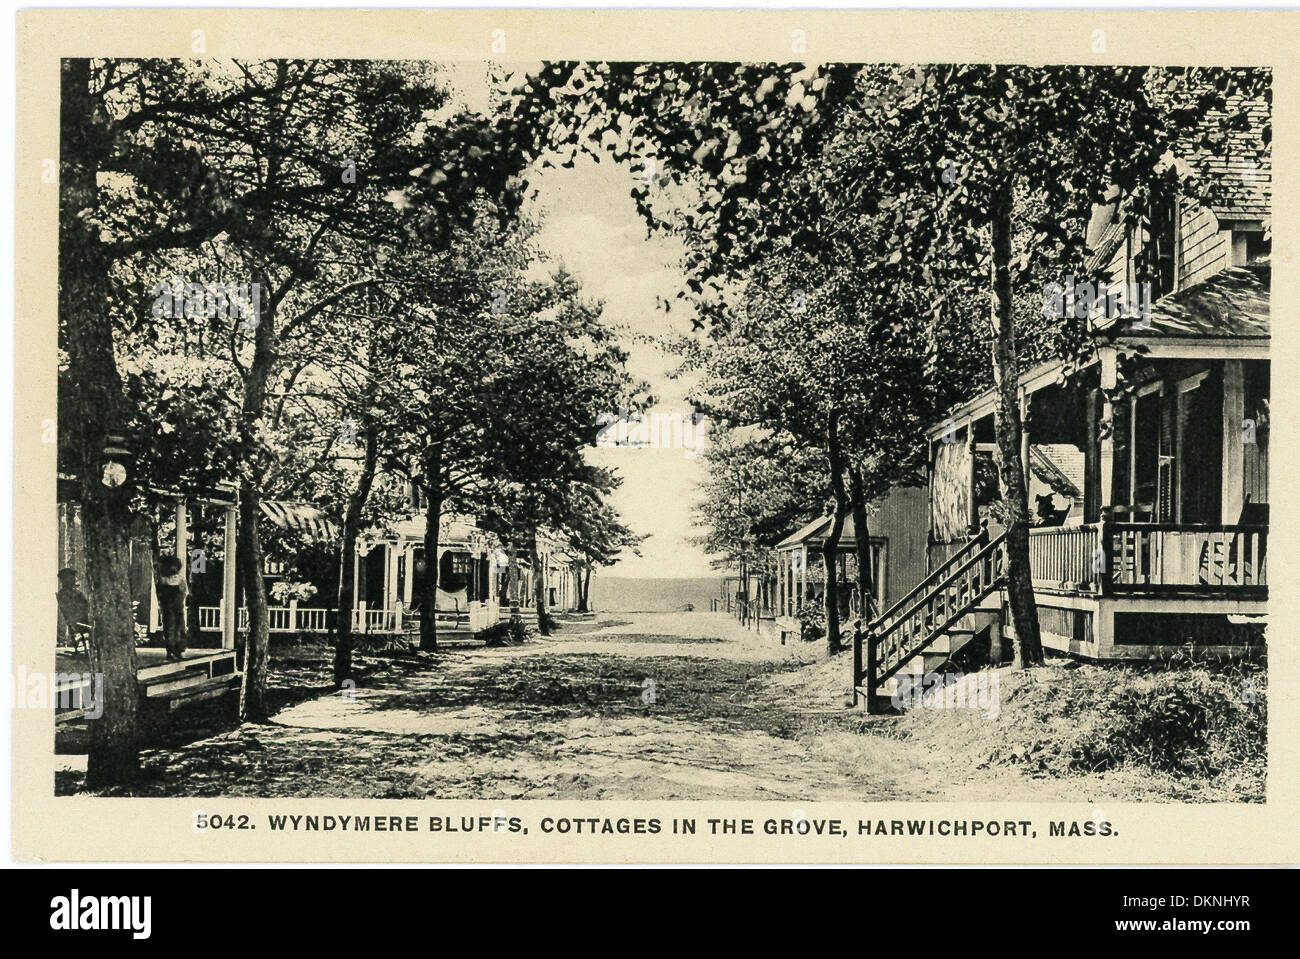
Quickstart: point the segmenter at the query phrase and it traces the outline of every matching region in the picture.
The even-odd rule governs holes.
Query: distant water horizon
[[[712,577],[640,577],[594,576],[591,585],[591,604],[596,611],[615,612],[668,612],[681,611],[690,605],[695,611],[709,611],[711,600],[720,597],[722,573]]]

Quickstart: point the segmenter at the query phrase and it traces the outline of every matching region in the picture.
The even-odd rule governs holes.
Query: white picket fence
[[[272,606],[268,608],[269,632],[279,634],[310,633],[329,633],[337,620],[337,611],[329,608],[300,607],[295,602],[285,606]],[[353,611],[353,631],[357,633],[401,633],[419,618],[395,609],[390,610],[358,608]],[[473,602],[466,611],[438,611],[439,628],[466,628],[476,632],[497,622],[497,607],[495,603]],[[199,606],[199,630],[220,632],[223,624],[222,608],[214,606]],[[248,631],[248,609],[242,606],[238,612],[238,631]]]

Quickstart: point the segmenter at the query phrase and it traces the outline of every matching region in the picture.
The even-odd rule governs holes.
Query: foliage
[[[292,601],[301,603],[309,601],[316,593],[316,587],[309,583],[301,582],[292,582],[288,580],[282,580],[277,582],[270,588],[269,593],[276,602],[282,605],[286,605]]]
[[[505,620],[480,630],[476,634],[476,639],[482,640],[486,646],[492,647],[521,645],[533,639],[536,635],[536,631],[530,626],[521,621]]]
[[[919,742],[942,741],[946,747],[969,747],[968,761],[1013,765],[1031,772],[1059,775],[1127,769],[1209,779],[1220,777],[1262,783],[1267,763],[1267,669],[1250,663],[1221,664],[1181,662],[1144,666],[1054,666],[1038,681],[1000,672],[996,716],[969,709],[916,708],[909,711],[898,732]]]
[[[761,568],[768,563],[771,548],[792,530],[821,515],[821,504],[829,498],[820,452],[755,431],[715,429],[703,455],[707,473],[700,486],[701,498],[695,510],[704,531],[695,541],[707,552],[716,557],[713,565],[725,568]]]
[[[805,641],[815,641],[824,637],[826,630],[826,610],[824,604],[815,602],[800,604],[795,613],[795,617],[800,624],[801,639]]]

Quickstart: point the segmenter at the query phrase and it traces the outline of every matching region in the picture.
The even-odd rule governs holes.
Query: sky
[[[653,423],[660,440],[645,446],[622,443],[590,451],[588,461],[617,469],[624,481],[611,500],[634,531],[652,534],[641,548],[642,557],[626,555],[605,575],[622,576],[716,576],[703,552],[687,540],[695,532],[692,506],[699,498],[697,485],[704,476],[704,464],[697,454],[707,440],[707,430],[690,431],[692,410],[685,398],[686,384],[667,376],[675,361],[645,336],[690,331],[689,317],[678,310],[668,315],[656,306],[657,299],[671,300],[681,287],[681,272],[675,268],[682,251],[677,240],[657,235],[650,237],[627,191],[634,172],[611,162],[584,159],[568,170],[550,170],[539,180],[538,208],[545,218],[537,242],[580,279],[587,294],[603,301],[606,320],[622,329],[631,375],[648,383],[657,403],[647,411],[647,431]],[[611,443],[624,438],[611,430]],[[678,440],[678,423],[685,429]]]
[[[690,332],[689,312],[678,307],[670,315],[657,307],[657,300],[672,300],[683,284],[677,265],[684,251],[678,239],[657,234],[650,238],[628,192],[636,173],[628,166],[581,157],[572,169],[547,169],[530,181],[538,190],[533,212],[542,219],[537,244],[581,281],[586,295],[604,301],[604,319],[621,330],[632,376],[646,382],[657,402],[647,412],[648,426],[667,427],[686,422],[686,437],[643,447],[626,444],[590,450],[589,462],[617,469],[624,482],[610,499],[634,531],[651,536],[642,544],[640,557],[627,554],[603,575],[626,577],[717,577],[706,555],[688,539],[697,532],[692,512],[705,467],[697,452],[707,440],[706,429],[690,430],[692,410],[685,399],[686,383],[668,378],[675,360],[646,338],[664,334]],[[485,64],[453,64],[448,77],[471,107],[486,109]],[[611,416],[619,413],[611,402]],[[668,428],[656,430],[667,437]]]

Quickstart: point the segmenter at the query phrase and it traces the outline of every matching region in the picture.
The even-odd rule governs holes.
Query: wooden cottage
[[[1212,174],[1232,180],[1224,200],[1208,206],[1173,194],[1156,202],[1138,226],[1118,215],[1118,202],[1097,210],[1089,229],[1090,281],[1063,284],[1060,308],[1076,318],[1086,317],[1100,344],[1083,364],[1045,363],[1022,374],[1017,389],[1025,427],[1021,450],[1033,515],[1029,556],[1044,648],[1094,660],[1146,660],[1187,648],[1213,656],[1236,656],[1262,645],[1267,609],[1270,398],[1270,264],[1268,172],[1253,170],[1247,179],[1231,164],[1209,164]],[[877,619],[855,657],[855,689],[875,694],[895,674],[933,669],[981,632],[989,637],[992,658],[1001,658],[1001,630],[1009,631],[994,423],[997,396],[991,391],[963,403],[926,431],[929,448],[928,573]]]
[[[925,530],[928,501],[925,487],[897,487],[868,508],[868,531],[873,560],[872,578],[875,609],[879,610],[894,602],[925,576],[927,559]],[[830,517],[821,517],[789,535],[776,545],[776,625],[783,634],[799,635],[798,610],[806,604],[823,602],[824,590],[823,548],[832,522]],[[841,610],[847,626],[862,613],[856,586],[856,530],[852,516],[845,517],[838,548],[837,582],[844,585]]]

